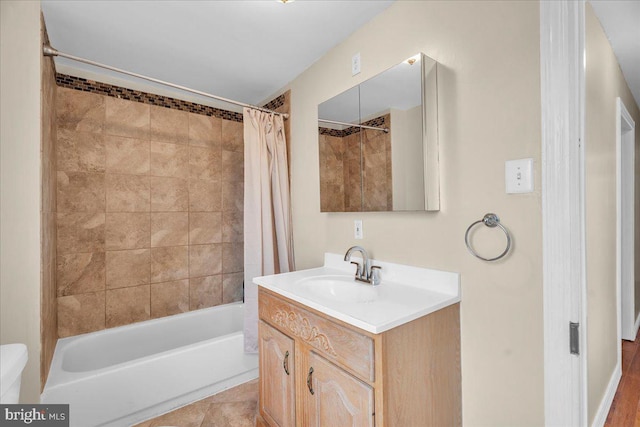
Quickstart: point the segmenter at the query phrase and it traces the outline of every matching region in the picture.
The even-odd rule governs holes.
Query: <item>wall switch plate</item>
[[[363,225],[362,220],[354,220],[354,238],[357,239],[363,239]]]
[[[533,158],[526,158],[528,159],[511,160],[505,162],[505,178],[506,194],[529,193],[534,191],[533,172]]]
[[[360,54],[359,52],[355,54],[354,54],[352,58],[352,76],[359,74],[361,70],[361,65]]]

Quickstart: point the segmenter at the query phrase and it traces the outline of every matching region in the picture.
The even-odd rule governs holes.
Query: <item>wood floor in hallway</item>
[[[605,423],[605,427],[640,427],[640,330],[634,342],[626,341],[622,341],[622,377],[616,392],[609,414]]]

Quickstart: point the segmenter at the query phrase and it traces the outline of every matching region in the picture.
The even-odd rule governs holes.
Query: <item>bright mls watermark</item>
[[[31,405],[25,404],[10,404],[6,405],[2,404],[0,407],[0,425],[9,427],[16,426],[58,427],[69,427],[69,404],[35,404]]]

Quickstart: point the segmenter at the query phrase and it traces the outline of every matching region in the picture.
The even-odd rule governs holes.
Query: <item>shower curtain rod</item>
[[[214,95],[204,92],[164,81],[154,78],[110,66],[61,52],[57,50],[49,45],[45,44],[43,47],[43,54],[46,56],[58,56],[113,71],[167,86],[206,97],[233,104],[275,114],[281,115],[285,119],[289,119],[289,114],[275,111],[265,108],[237,101]]]
[[[328,123],[335,124],[343,125],[351,127],[356,127],[360,128],[376,130],[386,132],[384,133],[389,133],[389,129],[387,128],[383,128],[371,126],[355,124],[337,121],[328,120],[322,119],[318,119],[318,122]]]

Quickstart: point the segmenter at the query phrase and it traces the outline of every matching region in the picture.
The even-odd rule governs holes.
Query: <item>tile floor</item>
[[[640,330],[634,342],[626,341],[622,341],[622,377],[620,382],[604,427],[640,427]]]
[[[258,380],[256,379],[193,403],[184,407],[136,425],[134,427],[157,427],[164,426],[187,427],[247,427],[262,426],[261,422],[256,420],[258,409]]]

